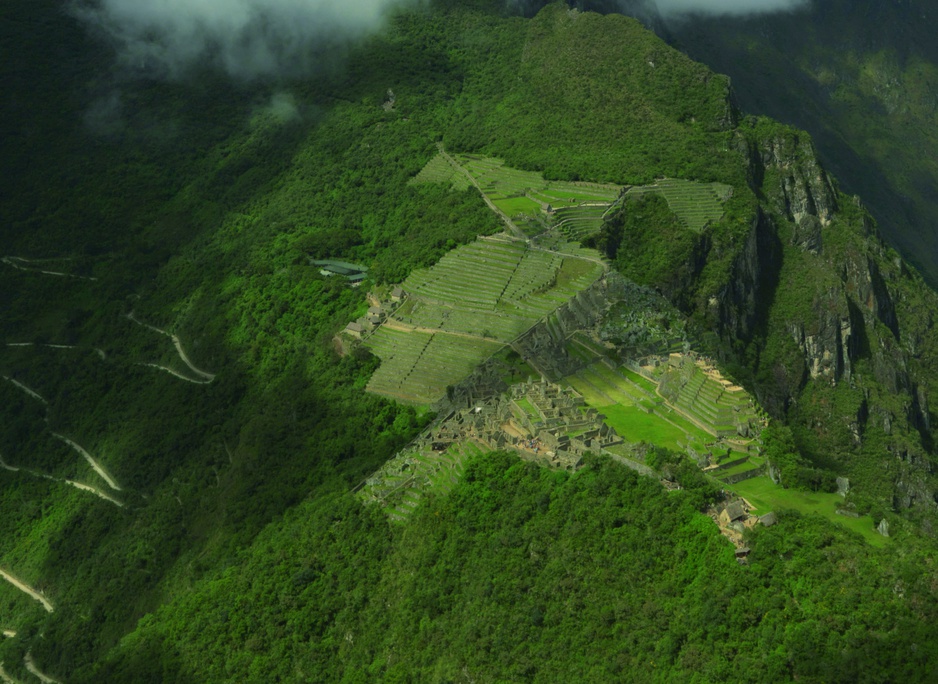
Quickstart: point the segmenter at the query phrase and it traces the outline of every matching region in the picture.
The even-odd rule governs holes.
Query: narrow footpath
[[[56,438],[68,444],[88,462],[98,475],[102,477],[111,489],[118,491],[122,491],[122,489],[116,481],[90,453],[74,441],[65,436],[55,432],[49,433]]]
[[[160,328],[146,323],[136,318],[134,312],[132,311],[125,315],[130,320],[138,325],[145,327],[158,333],[170,337],[177,352],[181,359],[191,371],[203,379],[206,383],[212,381],[216,376],[200,369],[194,365],[185,352],[178,336]],[[155,364],[143,364],[154,366],[170,372],[178,377],[182,377],[169,369]]]
[[[45,597],[43,593],[26,584],[4,570],[0,569],[0,576],[15,587],[28,595],[35,600],[41,603],[46,611],[50,613],[54,612],[54,605]]]
[[[24,663],[27,670],[45,684],[62,684],[62,682],[42,672],[37,668],[30,652],[28,652],[24,658]]]

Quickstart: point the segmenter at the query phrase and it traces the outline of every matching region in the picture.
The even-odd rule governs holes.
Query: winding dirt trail
[[[112,489],[116,491],[122,491],[122,489],[116,481],[90,453],[74,441],[65,436],[55,432],[50,431],[50,434],[56,438],[66,443],[82,456],[108,485]]]
[[[202,370],[195,366],[184,351],[178,336],[167,331],[146,323],[136,318],[133,311],[125,315],[132,322],[166,336],[170,337],[181,359],[191,371],[203,379],[207,383],[212,381],[217,376]],[[155,364],[142,364],[156,367],[169,372],[185,380],[192,381],[165,367]]]
[[[12,466],[6,463],[1,454],[0,457],[0,467],[11,472],[18,472],[22,469]]]
[[[24,663],[27,670],[45,684],[62,684],[62,682],[42,672],[37,668],[30,652],[27,652],[24,658]]]
[[[90,485],[72,480],[66,479],[61,480],[56,480],[76,488],[80,490],[89,492],[123,509],[124,504],[103,491]]]
[[[105,492],[93,486],[73,480],[57,478],[51,475],[28,469],[22,468],[8,464],[0,454],[0,468],[12,472],[21,472],[36,477],[72,486],[80,490],[95,494],[97,496],[119,507],[123,508],[124,504]]]
[[[13,678],[6,671],[4,667],[2,662],[0,662],[0,682],[3,682],[3,684],[21,684],[19,681]]]
[[[52,436],[68,444],[86,460],[93,469],[108,485],[112,489],[116,491],[123,490],[113,477],[90,453],[74,441],[65,436],[50,430]],[[38,477],[42,477],[54,481],[64,483],[82,490],[90,492],[122,508],[124,504],[102,491],[90,485],[67,479],[61,479],[45,474],[23,469],[23,471]],[[7,376],[1,376],[6,380],[43,404],[48,405],[47,400],[29,387]],[[13,472],[19,472],[21,468],[12,466],[6,463],[2,456],[0,456],[0,468]]]
[[[212,380],[198,380],[188,377],[169,367],[154,363],[140,363],[140,365],[159,369],[172,375],[184,381],[196,384],[209,384]]]
[[[22,383],[7,376],[3,375],[2,377],[6,380],[26,393],[33,398],[47,405],[48,401],[39,394]]]
[[[6,347],[31,347],[29,346],[43,347],[55,349],[90,349],[96,352],[96,353],[102,360],[106,360],[106,354],[103,349],[95,347],[85,347],[77,345],[46,344],[42,343],[27,342],[11,343],[7,342]]]
[[[54,613],[54,607],[50,600],[45,597],[43,593],[24,583],[12,575],[0,568],[0,576],[11,584],[42,604],[45,610],[50,613]]]
[[[75,275],[69,273],[45,270],[40,268],[27,268],[18,264],[33,263],[25,258],[6,256],[8,257],[0,257],[0,261],[18,270],[29,273],[38,273],[61,277],[92,281],[97,281],[95,277]]]

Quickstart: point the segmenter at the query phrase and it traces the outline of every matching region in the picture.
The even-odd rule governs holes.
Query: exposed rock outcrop
[[[749,233],[741,250],[733,265],[731,278],[710,304],[718,308],[718,319],[724,339],[749,340],[762,317],[766,316],[766,308],[773,298],[781,264],[781,246],[770,218],[760,208],[753,219]]]
[[[803,321],[789,321],[788,328],[790,335],[803,354],[808,376],[813,380],[820,378],[834,383],[851,377],[853,364],[857,357],[859,351],[857,328],[862,328],[862,321],[856,321],[847,302],[837,290],[831,289],[825,292],[819,293],[812,304],[812,309],[816,316],[814,324]]]
[[[929,399],[928,370],[935,365],[932,320],[938,301],[896,255],[883,244],[870,217],[857,201],[839,206],[836,190],[815,156],[810,140],[794,131],[764,139],[752,134],[737,149],[749,159],[751,185],[763,199],[722,289],[709,299],[708,313],[727,344],[754,366],[755,391],[764,407],[774,416],[802,422],[809,456],[842,464],[841,476],[849,475],[854,492],[881,486],[868,480],[872,471],[861,462],[880,458],[891,482],[892,499],[882,501],[896,509],[935,510],[938,481],[933,474],[936,458]],[[798,407],[808,384],[821,383],[822,393],[811,393],[812,404]],[[752,353],[762,334],[774,344],[770,354]]]
[[[765,169],[777,172],[780,177],[776,204],[781,213],[798,225],[811,224],[815,220],[823,226],[828,225],[837,209],[836,196],[829,177],[818,161],[813,144],[804,136],[794,133],[788,136],[779,136],[761,142],[759,159]]]

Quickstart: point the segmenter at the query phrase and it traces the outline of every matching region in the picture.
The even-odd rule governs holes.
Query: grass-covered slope
[[[525,242],[504,237],[480,240],[453,250],[430,268],[415,270],[403,283],[407,298],[374,333],[366,338],[365,345],[383,361],[368,383],[368,390],[406,403],[432,404],[445,397],[447,388],[459,384],[480,364],[593,283],[603,274],[604,266],[596,253],[587,258],[531,246]]]
[[[479,77],[468,81],[458,104],[465,113],[460,126],[446,131],[447,147],[486,152],[505,159],[511,167],[542,171],[549,178],[640,184],[661,176],[731,182],[739,171],[738,159],[723,143],[734,122],[727,81],[664,45],[636,21],[625,17],[603,17],[566,8],[561,2],[546,7],[533,21],[505,23],[472,46],[478,50]]]

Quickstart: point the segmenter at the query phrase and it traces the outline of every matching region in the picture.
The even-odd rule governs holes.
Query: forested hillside
[[[30,682],[32,668],[64,682],[365,681],[924,681],[938,649],[928,625],[936,618],[934,436],[936,295],[880,238],[861,201],[842,193],[820,165],[807,134],[736,110],[726,79],[667,46],[632,18],[575,12],[559,2],[530,18],[509,16],[501,2],[437,2],[393,12],[382,30],[353,42],[339,61],[305,76],[239,83],[208,69],[166,82],[111,68],[113,54],[52,0],[7,3],[0,15],[0,70],[8,91],[0,106],[0,148],[9,168],[0,182],[0,529],[0,674]],[[403,406],[364,390],[380,361],[364,349],[340,357],[332,337],[368,310],[367,289],[397,283],[458,246],[503,228],[475,189],[410,182],[442,148],[454,152],[487,155],[549,179],[633,186],[671,178],[731,185],[721,216],[689,231],[658,194],[623,200],[593,241],[621,274],[666,296],[702,348],[757,397],[774,421],[764,449],[784,488],[828,491],[845,475],[852,483],[844,509],[886,523],[892,535],[883,549],[819,516],[779,508],[777,525],[747,530],[748,564],[743,564],[705,511],[724,497],[684,456],[649,447],[647,461],[683,487],[671,492],[603,457],[589,457],[578,472],[556,472],[499,452],[474,456],[448,495],[430,493],[406,522],[394,523],[351,491],[435,419],[426,407]],[[335,259],[367,266],[369,278],[360,289],[319,272],[310,259]]]

